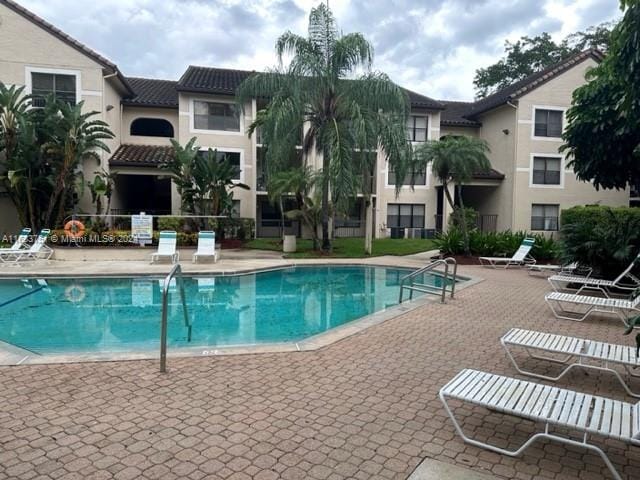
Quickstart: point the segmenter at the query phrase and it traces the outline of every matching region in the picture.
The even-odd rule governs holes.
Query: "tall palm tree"
[[[322,250],[331,250],[329,235],[330,200],[339,209],[347,207],[350,198],[362,190],[365,181],[360,164],[354,160],[356,153],[381,147],[385,157],[402,179],[407,171],[411,158],[405,127],[409,109],[408,96],[383,73],[372,71],[373,47],[360,33],[340,34],[332,13],[326,5],[322,4],[311,10],[307,38],[286,31],[275,43],[279,66],[264,73],[253,74],[239,86],[237,100],[241,109],[251,98],[268,98],[269,103],[266,109],[260,111],[248,130],[250,135],[260,126],[263,142],[267,147],[266,160],[268,174],[279,170],[299,142],[300,133],[306,125],[302,146],[305,156],[314,150],[322,159],[322,175],[320,180],[322,213]],[[290,57],[289,65],[283,66],[284,56]]]
[[[431,162],[432,173],[441,183],[448,202],[452,209],[456,208],[454,200],[451,195],[448,188],[449,183],[454,183],[457,190],[461,213],[461,225],[464,241],[465,254],[469,255],[469,237],[462,194],[462,184],[469,182],[475,173],[485,172],[491,169],[491,164],[486,155],[489,151],[488,144],[483,140],[474,137],[462,136],[446,136],[438,141],[429,141],[415,148],[415,157],[418,164],[425,166]]]

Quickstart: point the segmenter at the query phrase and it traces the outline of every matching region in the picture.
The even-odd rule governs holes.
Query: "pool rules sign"
[[[145,214],[145,212],[141,212],[140,214],[131,216],[131,233],[133,240],[141,246],[151,244],[153,232],[153,216]]]

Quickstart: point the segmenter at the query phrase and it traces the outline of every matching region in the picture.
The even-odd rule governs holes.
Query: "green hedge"
[[[508,231],[498,232],[482,232],[476,230],[469,232],[469,244],[472,255],[481,256],[512,256],[519,247],[525,237],[535,237],[535,243],[530,254],[539,261],[553,261],[557,259],[560,253],[559,244],[556,239],[540,234],[532,234],[523,231],[515,232]],[[449,255],[459,255],[464,253],[463,236],[459,229],[451,228],[446,232],[439,235],[436,239],[436,244],[442,253]]]
[[[562,257],[566,262],[578,262],[592,267],[595,275],[610,279],[614,278],[627,267],[630,262],[637,254],[640,248],[640,208],[620,207],[615,208],[598,206],[585,206],[562,210],[561,217]]]
[[[255,220],[250,218],[227,218],[205,219],[174,217],[163,217],[158,219],[158,230],[174,230],[178,232],[192,233],[200,230],[209,229],[215,231],[219,239],[235,239],[244,241],[255,237]]]

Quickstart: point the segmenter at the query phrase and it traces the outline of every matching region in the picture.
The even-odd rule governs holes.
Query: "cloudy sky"
[[[346,33],[360,31],[373,43],[375,50],[375,68],[386,72],[399,84],[434,98],[468,100],[473,98],[472,78],[476,69],[491,64],[501,57],[505,40],[547,31],[557,38],[598,23],[619,18],[618,0],[329,0],[341,30]],[[126,75],[177,79],[189,64],[256,70],[275,64],[273,45],[278,35],[287,29],[303,35],[306,31],[308,12],[319,0],[16,0],[23,5],[115,62]]]

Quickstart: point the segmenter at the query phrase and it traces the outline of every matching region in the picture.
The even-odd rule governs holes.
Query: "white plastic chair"
[[[612,280],[607,280],[592,278],[588,276],[570,275],[553,275],[547,279],[555,291],[567,290],[570,285],[580,286],[575,290],[578,294],[585,290],[597,290],[601,292],[606,296],[610,296],[613,290],[620,290],[629,292],[634,290],[640,286],[640,279],[631,273],[633,269],[640,261],[640,253],[636,257],[619,276]]]
[[[8,249],[0,251],[0,260],[4,263],[18,264],[25,261],[33,261],[40,259],[49,260],[53,254],[53,250],[45,244],[50,233],[50,229],[43,229],[40,232],[34,243],[29,248],[13,249]]]
[[[152,264],[157,260],[161,258],[169,258],[173,264],[179,260],[179,252],[176,251],[177,239],[177,235],[176,231],[170,231],[166,230],[160,232],[159,236],[158,249],[156,252],[151,254],[151,262]]]
[[[0,252],[4,252],[11,251],[21,250],[25,248],[25,245],[31,233],[31,228],[23,228],[20,233],[16,240],[11,247],[5,248],[0,248]]]
[[[536,242],[534,238],[524,238],[518,250],[513,255],[512,257],[479,257],[479,261],[482,266],[495,268],[499,265],[504,267],[505,269],[513,265],[518,266],[535,264],[536,260],[528,254]]]
[[[634,404],[560,388],[469,369],[463,370],[440,390],[439,395],[446,411],[453,423],[456,431],[466,443],[502,454],[514,457],[518,456],[539,439],[547,439],[589,450],[598,454],[603,460],[616,480],[623,480],[606,454],[600,447],[590,442],[590,434],[618,440],[640,447],[640,402]],[[509,415],[544,424],[544,429],[532,435],[517,450],[508,450],[468,437],[456,419],[448,403],[448,399],[453,399]],[[576,440],[552,431],[556,426],[580,433],[580,440]]]
[[[211,231],[200,231],[198,234],[198,242],[197,249],[192,258],[193,263],[197,263],[199,257],[212,258],[215,264],[218,259],[218,252],[216,251],[215,232]]]

